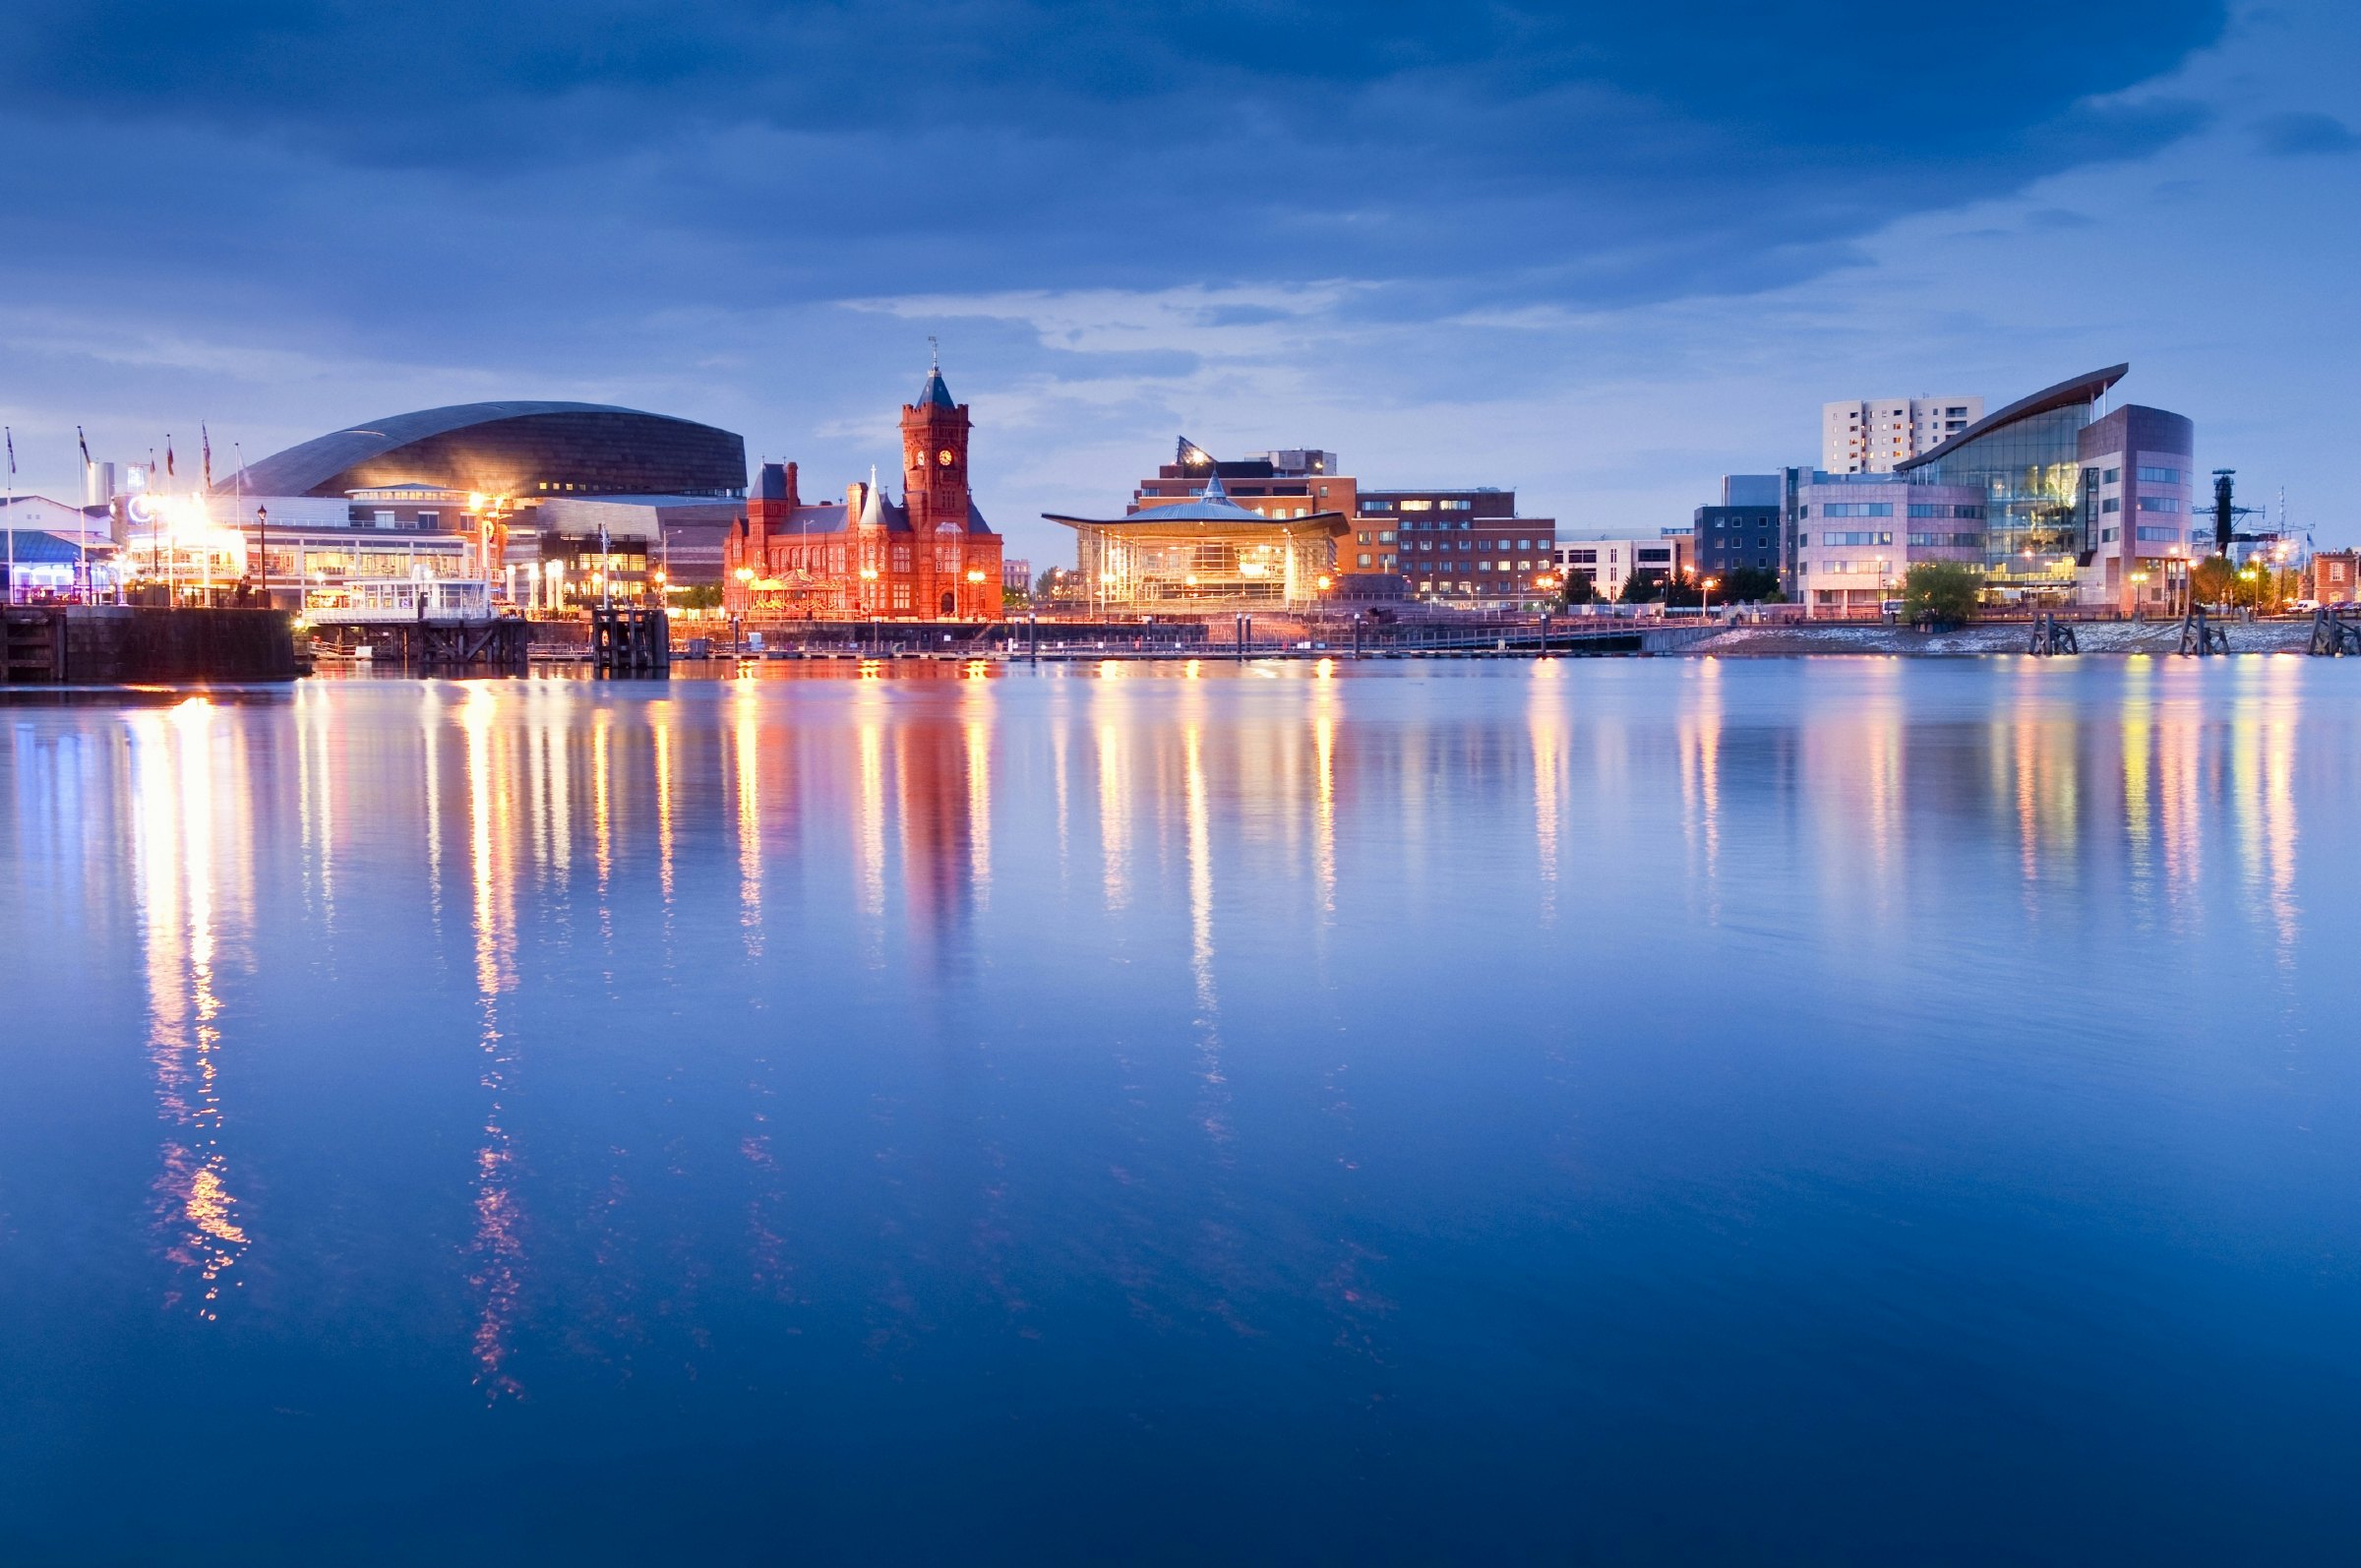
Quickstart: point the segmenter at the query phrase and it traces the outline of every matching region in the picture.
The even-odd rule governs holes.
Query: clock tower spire
[[[905,466],[904,498],[912,529],[924,541],[941,529],[966,532],[970,510],[968,463],[970,424],[968,406],[954,402],[941,376],[938,355],[931,355],[931,370],[916,401],[902,408],[900,417]]]

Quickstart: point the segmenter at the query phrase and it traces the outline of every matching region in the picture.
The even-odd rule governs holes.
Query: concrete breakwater
[[[0,685],[63,685],[145,683],[194,684],[289,681],[298,674],[289,615],[269,609],[85,606],[41,606],[0,609]]]
[[[1929,633],[1906,626],[1796,623],[1733,627],[1688,644],[1679,651],[1692,656],[1728,657],[1778,657],[1807,655],[1881,655],[1952,657],[2028,653],[2030,628],[2024,622],[1972,624],[1948,631]],[[2082,654],[2171,655],[2179,651],[2182,628],[2177,620],[2074,623]],[[2219,621],[2232,653],[2306,653],[2313,631],[2309,620],[2249,622]]]

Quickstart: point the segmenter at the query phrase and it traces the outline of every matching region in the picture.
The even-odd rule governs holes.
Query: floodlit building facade
[[[876,477],[849,485],[844,502],[804,503],[795,463],[764,463],[741,517],[725,536],[723,601],[732,614],[782,619],[996,620],[1002,616],[1003,546],[973,501],[969,480],[970,410],[952,399],[938,367],[932,368],[918,399],[900,410],[903,497],[897,504]]]
[[[2208,552],[2210,534],[2191,511],[2196,482],[2193,424],[2184,416],[2133,403],[2100,412],[2108,393],[2130,369],[2119,364],[2046,388],[1945,437],[1933,450],[1892,465],[1890,473],[1814,471],[1792,483],[1795,590],[1815,615],[1861,615],[1896,597],[1910,566],[1929,561],[1954,562],[1979,572],[1987,601],[2111,609],[2125,613],[2167,606],[2191,562]]]
[[[2083,605],[2124,611],[2167,603],[2168,580],[2204,550],[2205,536],[2190,526],[2194,472],[2194,424],[2182,415],[2131,403],[2099,414],[2100,403],[2130,370],[2121,364],[2057,384],[1995,412],[1927,454],[1898,465],[1895,473],[1914,484],[1971,489],[1980,497],[1983,567],[1987,597],[2008,601]]]
[[[676,577],[718,580],[720,535],[737,513],[746,483],[745,444],[736,434],[688,420],[609,405],[540,401],[499,401],[438,407],[369,421],[285,449],[188,495],[170,495],[148,470],[111,496],[127,568],[178,582],[232,567],[259,584],[266,573],[277,597],[303,583],[306,602],[332,607],[356,582],[448,575],[488,578],[509,603],[539,610],[582,601],[599,588],[635,593],[654,588],[668,561]]]
[[[1092,609],[1109,614],[1146,614],[1310,607],[1335,594],[1337,544],[1352,532],[1349,513],[1305,492],[1257,493],[1258,508],[1231,498],[1222,474],[1209,462],[1194,494],[1184,498],[1161,487],[1153,503],[1144,497],[1122,517],[1088,518],[1045,513],[1045,518],[1075,530],[1078,570]]]

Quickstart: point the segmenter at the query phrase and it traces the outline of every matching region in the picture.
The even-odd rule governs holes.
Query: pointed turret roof
[[[942,379],[939,368],[938,348],[936,338],[930,334],[930,373],[913,407],[931,407],[951,410],[957,407]]]
[[[919,396],[913,406],[938,408],[947,410],[955,409],[957,405],[950,394],[938,367],[932,369]]]
[[[888,526],[888,519],[878,477],[878,468],[873,465],[859,522],[860,526],[882,528]]]

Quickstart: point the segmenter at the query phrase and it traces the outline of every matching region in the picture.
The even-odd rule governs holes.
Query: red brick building
[[[724,603],[732,613],[757,619],[998,620],[1002,615],[1002,543],[973,503],[968,479],[970,419],[967,405],[954,403],[937,366],[914,403],[901,408],[903,501],[896,504],[875,478],[848,486],[844,501],[805,504],[798,492],[796,463],[765,463],[724,547]]]
[[[2346,604],[2361,600],[2361,553],[2350,551],[2324,551],[2316,554],[2312,561],[2313,597],[2322,604]]]

